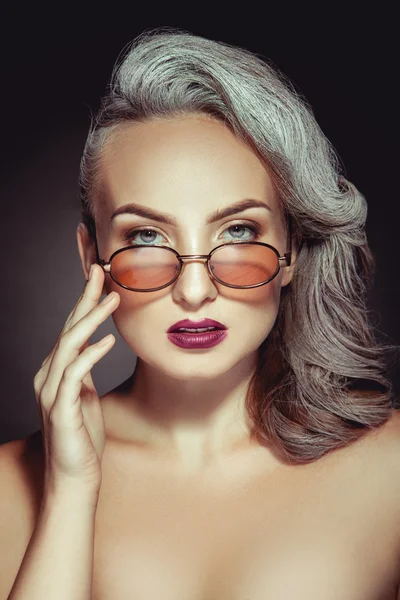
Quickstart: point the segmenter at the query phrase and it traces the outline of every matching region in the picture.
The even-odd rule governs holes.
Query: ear
[[[89,234],[88,230],[86,226],[83,222],[80,222],[77,227],[76,231],[78,248],[79,253],[83,271],[86,280],[88,280],[90,269],[92,264],[96,262],[96,256],[95,245],[94,240],[92,240]],[[107,293],[104,284],[103,286],[102,295]]]
[[[291,259],[290,266],[282,268],[282,272],[281,287],[284,287],[290,283],[292,279],[296,264],[298,253],[298,246],[294,240],[292,240]]]

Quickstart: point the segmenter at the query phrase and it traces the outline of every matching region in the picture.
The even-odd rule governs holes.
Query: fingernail
[[[99,346],[104,346],[108,344],[113,339],[113,335],[111,334],[108,335],[100,341],[98,343]]]
[[[93,263],[90,268],[89,275],[89,281],[91,280],[94,268],[94,263]]]
[[[112,301],[115,297],[116,296],[114,292],[112,292],[105,298],[104,298],[101,304],[106,304]]]

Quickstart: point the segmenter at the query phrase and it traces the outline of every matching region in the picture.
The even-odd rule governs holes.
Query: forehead
[[[151,120],[144,122],[122,124],[114,130],[102,152],[100,173],[101,205],[102,217],[109,218],[116,209],[130,202],[139,204],[175,215],[183,221],[194,213],[201,220],[218,207],[222,208],[246,198],[253,198],[266,202],[274,214],[280,213],[280,208],[270,175],[258,156],[223,123],[207,115],[196,114]]]

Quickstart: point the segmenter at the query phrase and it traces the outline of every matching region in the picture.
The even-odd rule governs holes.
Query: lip
[[[186,319],[179,321],[172,325],[167,331],[167,333],[174,332],[183,327],[192,329],[197,328],[214,327],[218,329],[227,329],[227,327],[221,323],[212,319],[205,318],[205,319],[198,321],[193,321]]]

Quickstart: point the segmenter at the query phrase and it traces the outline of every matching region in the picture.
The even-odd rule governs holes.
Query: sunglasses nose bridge
[[[211,255],[178,255],[177,257],[181,265],[179,276],[182,274],[183,266],[187,262],[194,260],[198,261],[201,260],[205,266],[207,266],[207,262],[210,256]],[[209,271],[209,266],[208,269]]]
[[[203,260],[204,263],[209,257],[209,255],[180,255],[177,257],[181,260],[204,259]]]

